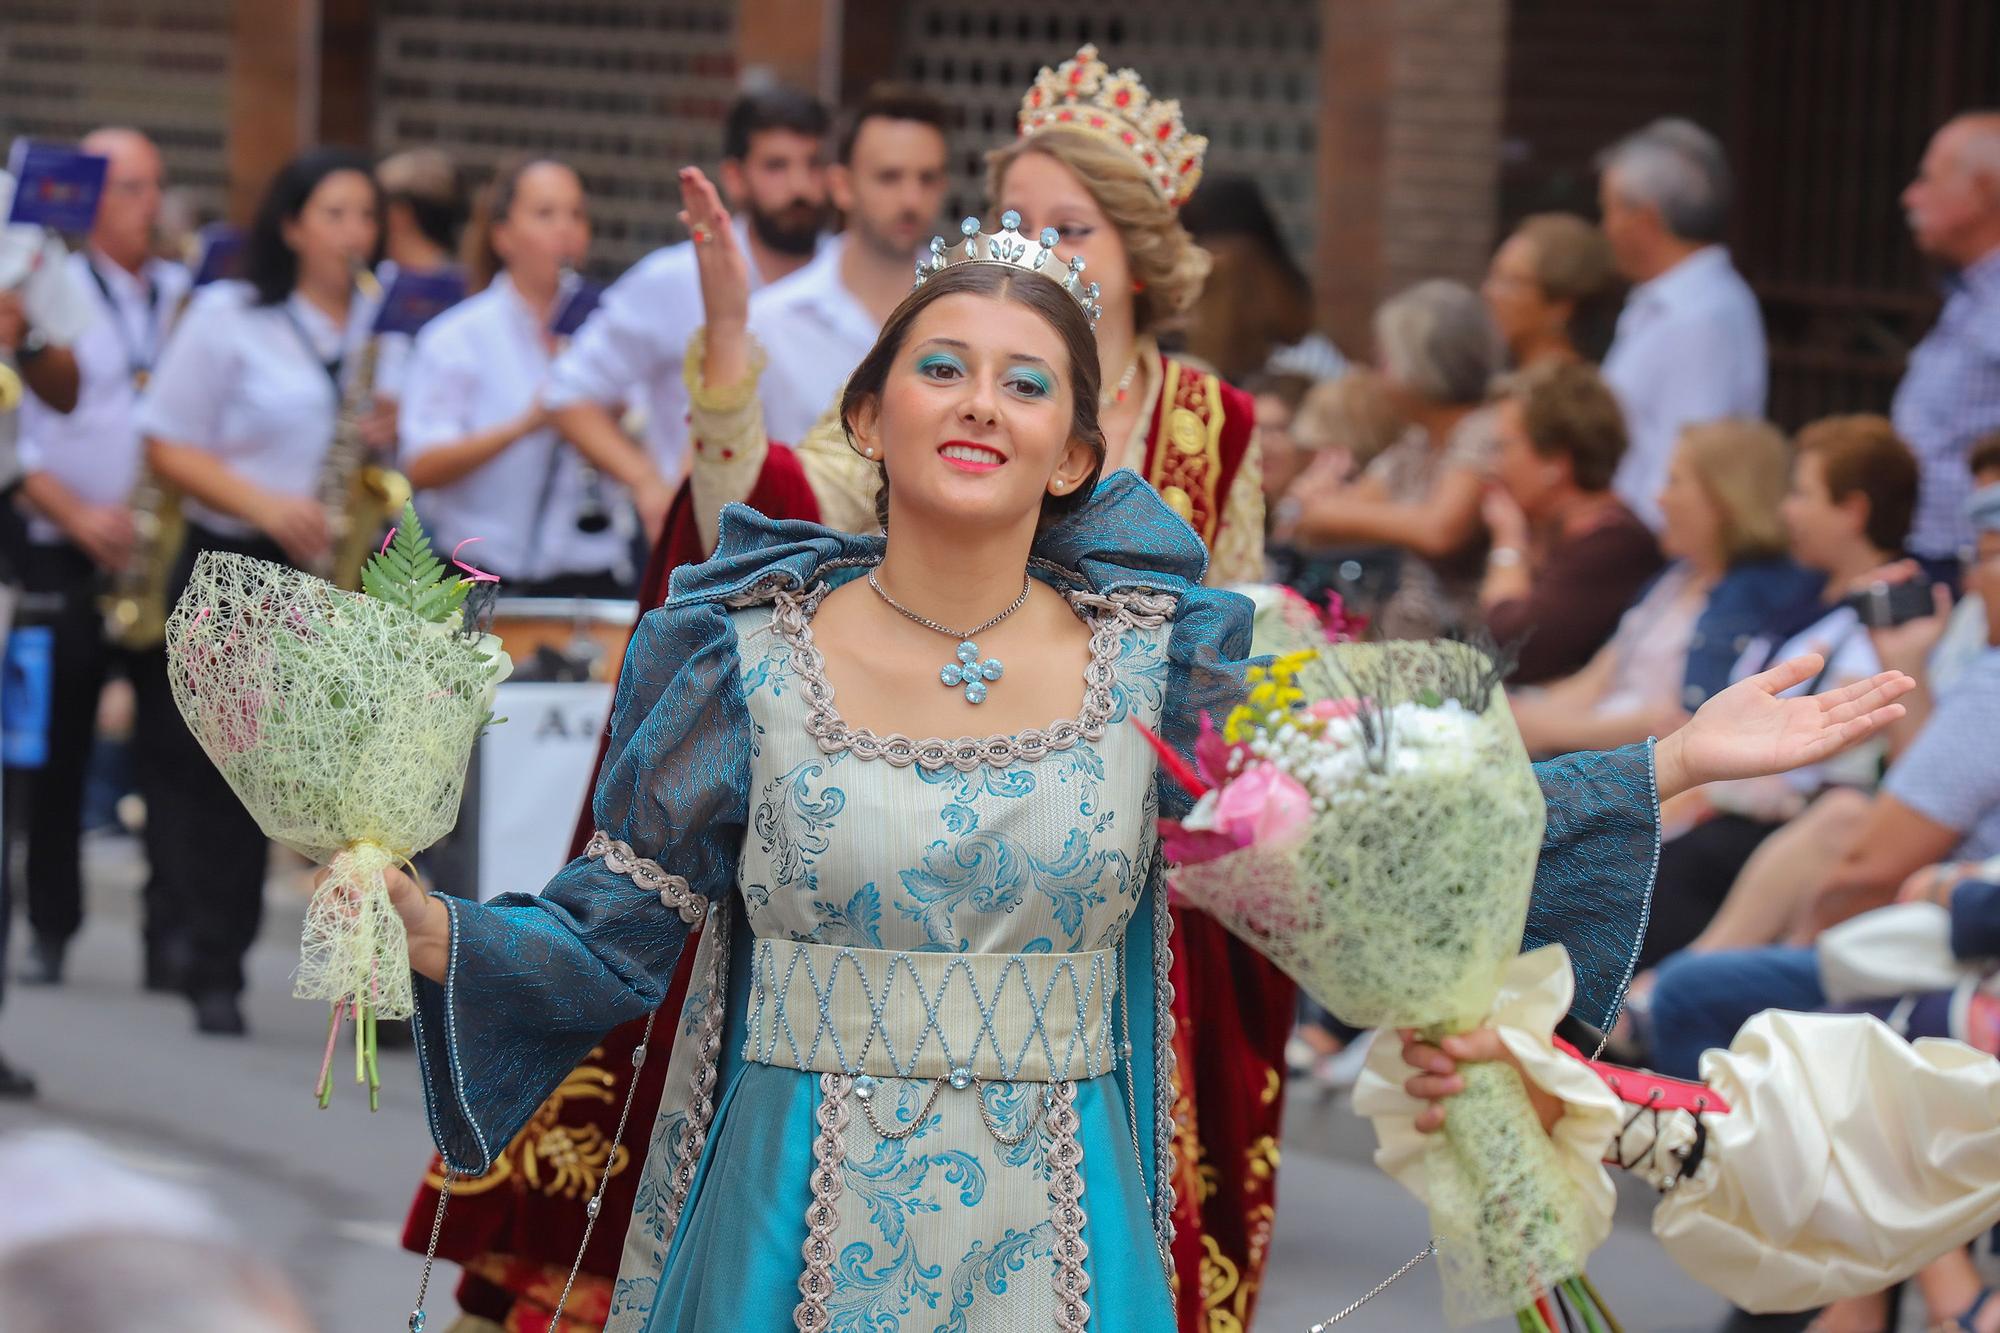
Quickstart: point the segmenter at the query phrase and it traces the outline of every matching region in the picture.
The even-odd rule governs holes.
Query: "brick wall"
[[[231,0],[0,0],[0,153],[17,134],[70,142],[102,124],[130,125],[145,132],[161,145],[172,184],[186,191],[199,210],[219,214],[225,205],[228,171],[226,146]]]
[[[1508,26],[1508,0],[1323,0],[1322,103],[1319,112],[1319,221],[1315,281],[1320,324],[1352,355],[1368,355],[1372,312],[1384,298],[1416,281],[1439,275],[1473,281],[1483,269],[1496,232],[1496,189]]]
[[[586,7],[559,0],[379,0],[373,147],[382,153],[418,143],[442,146],[478,176],[515,153],[546,153],[574,165],[587,183],[595,232],[591,269],[612,275],[657,246],[679,238],[677,169],[686,163],[713,164],[720,154],[721,119],[736,90],[735,6],[727,0],[598,0]]]
[[[1384,212],[1383,284],[1389,294],[1424,278],[1443,276],[1473,281],[1483,272],[1495,240],[1495,205],[1508,22],[1508,0],[1399,0],[1395,14],[1395,42],[1390,68]]]

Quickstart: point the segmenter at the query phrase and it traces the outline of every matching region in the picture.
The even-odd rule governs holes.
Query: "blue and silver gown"
[[[1081,712],[1020,735],[915,742],[846,724],[812,642],[811,617],[825,593],[880,559],[881,540],[727,510],[716,559],[676,574],[670,600],[640,623],[619,684],[592,845],[537,896],[510,895],[483,905],[449,899],[453,932],[445,982],[419,981],[418,1043],[434,1137],[453,1171],[478,1174],[607,1029],[657,1009],[690,935],[699,949],[652,1135],[608,1325],[619,1333],[766,1330],[1154,1333],[1171,1328],[1172,1097],[1168,916],[1154,826],[1186,802],[1158,773],[1134,719],[1190,750],[1201,713],[1223,709],[1239,694],[1250,621],[1247,602],[1200,586],[1206,553],[1191,531],[1132,473],[1114,473],[1088,507],[1037,540],[1033,573],[1063,593],[1093,633]],[[1541,766],[1551,814],[1527,944],[1561,940],[1576,958],[1582,1016],[1605,1023],[1617,1007],[1643,927],[1658,839],[1650,750],[1644,747]]]

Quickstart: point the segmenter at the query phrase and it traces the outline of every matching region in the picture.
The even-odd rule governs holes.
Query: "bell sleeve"
[[[442,896],[450,912],[450,949],[443,982],[416,977],[416,1041],[433,1135],[447,1166],[461,1174],[481,1174],[560,1081],[608,1030],[660,1007],[687,937],[732,885],[745,825],[752,728],[742,694],[736,636],[723,606],[710,602],[671,603],[643,617],[628,652],[615,697],[607,758],[592,802],[596,831],[585,854],[562,868],[539,895],[507,894],[483,904]]]
[[[1554,942],[1566,946],[1575,977],[1575,1015],[1591,1026],[1609,1032],[1620,1010],[1647,925],[1660,854],[1660,824],[1652,742],[1607,751],[1577,753],[1534,765],[1547,807],[1547,822],[1522,946],[1524,953]]]

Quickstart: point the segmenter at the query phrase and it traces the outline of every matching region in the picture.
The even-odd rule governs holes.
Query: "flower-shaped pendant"
[[[963,687],[964,696],[968,703],[976,705],[986,700],[989,685],[1000,680],[1004,671],[1003,664],[997,659],[981,660],[977,644],[968,640],[959,644],[956,655],[958,660],[941,668],[940,675],[941,684],[951,688]]]

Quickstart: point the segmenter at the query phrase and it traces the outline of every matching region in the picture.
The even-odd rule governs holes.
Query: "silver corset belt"
[[[1116,950],[1060,954],[956,954],[878,950],[759,938],[754,945],[743,1055],[747,1060],[794,1069],[852,1076],[947,1080],[961,1088],[976,1080],[1048,1082],[1093,1078],[1112,1072],[1115,1056],[1113,1025],[1119,975]]]

